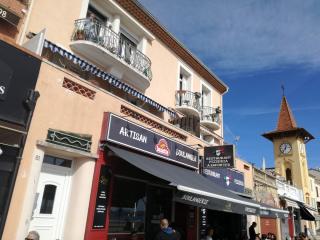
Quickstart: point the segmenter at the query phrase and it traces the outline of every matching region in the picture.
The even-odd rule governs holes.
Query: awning
[[[263,203],[259,203],[260,205],[260,213],[259,215],[263,217],[276,218],[288,218],[289,214],[289,211],[280,209],[274,207]]]
[[[303,203],[297,202],[300,208],[300,211],[301,219],[311,221],[315,221],[315,217],[314,217]]]
[[[175,196],[175,201],[199,207],[221,211],[231,212],[240,214],[255,215],[259,214],[259,209],[260,205],[251,200],[248,200],[222,188],[201,175],[191,170],[189,170],[151,158],[147,156],[143,155],[107,144],[107,147],[119,157],[138,168],[146,172],[169,182],[171,186],[175,186],[177,189]]]

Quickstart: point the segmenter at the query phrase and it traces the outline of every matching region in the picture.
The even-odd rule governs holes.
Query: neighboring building
[[[266,208],[261,211],[266,214],[260,214],[260,218],[257,220],[260,224],[260,231],[262,234],[266,234],[270,232],[276,234],[277,239],[285,239],[286,236],[289,236],[288,221],[288,214],[277,214],[283,210],[280,210],[280,201],[276,181],[276,177],[269,170],[271,169],[263,169],[253,168],[254,190],[254,199]],[[267,209],[271,209],[274,211],[267,211]],[[274,212],[275,214],[271,214]]]
[[[264,137],[273,142],[274,150],[275,174],[282,177],[291,185],[295,186],[300,189],[302,189],[303,195],[303,203],[297,202],[299,206],[295,205],[295,208],[290,208],[292,215],[295,214],[295,230],[293,227],[293,221],[289,222],[290,232],[291,237],[294,235],[294,229],[297,234],[303,230],[303,226],[305,225],[312,230],[314,230],[314,226],[313,222],[316,218],[311,214],[315,214],[311,205],[311,196],[312,190],[310,184],[308,169],[308,164],[305,144],[315,138],[303,128],[298,127],[285,96],[283,96],[276,130],[263,134]],[[292,212],[292,210],[300,208],[300,211]],[[300,223],[300,218],[303,219]]]
[[[315,221],[316,226],[316,230],[318,234],[320,230],[320,169],[309,169],[309,175],[313,177],[311,178],[314,178],[314,191],[313,195],[315,198],[316,206],[318,214],[315,218],[316,218],[316,223]]]

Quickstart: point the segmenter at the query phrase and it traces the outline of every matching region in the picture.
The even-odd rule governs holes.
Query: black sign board
[[[19,23],[20,17],[10,11],[6,8],[1,5],[0,6],[0,18],[4,19],[5,20],[11,24],[15,26],[17,26]]]
[[[245,202],[241,203],[233,202],[221,199],[215,198],[210,197],[182,191],[177,191],[176,195],[175,196],[175,201],[190,205],[194,205],[195,206],[214,210],[227,212],[240,214],[251,215],[255,215],[259,214],[259,205],[256,206],[248,205],[247,206]]]
[[[38,77],[41,61],[41,60],[3,41],[0,41],[0,113],[0,120],[1,120],[20,125],[26,127],[27,122],[30,111],[28,104],[28,98],[30,98],[30,91],[34,89]]]
[[[216,146],[206,147],[204,149],[204,158],[203,167],[206,168],[232,168],[234,167],[235,153],[234,149],[234,145],[224,145],[220,146]]]
[[[207,234],[207,229],[208,225],[207,214],[207,209],[205,208],[200,208],[200,215],[199,213],[200,221],[200,239],[205,239],[205,238]]]
[[[92,229],[104,229],[106,225],[106,218],[109,196],[108,197],[111,177],[110,169],[106,165],[102,165],[100,171],[98,187],[98,191],[97,192],[95,209],[93,223]]]
[[[146,153],[156,156],[163,159],[190,167],[196,169],[198,168],[198,152],[194,149],[185,145],[181,144],[155,132],[149,130],[141,126],[124,119],[110,113],[110,115],[108,132],[105,140],[112,142]]]

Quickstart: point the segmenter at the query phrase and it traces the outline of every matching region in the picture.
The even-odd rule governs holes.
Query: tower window
[[[286,179],[292,186],[292,173],[290,168],[287,168],[286,171]]]

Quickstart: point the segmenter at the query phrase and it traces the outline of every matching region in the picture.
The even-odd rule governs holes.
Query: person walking
[[[170,227],[169,228],[169,223],[167,219],[166,220],[165,218],[160,220],[160,230],[157,235],[156,234],[155,240],[180,240],[180,234]]]
[[[205,240],[214,240],[213,236],[214,234],[214,229],[212,228],[208,228],[207,230],[207,234]]]
[[[36,231],[30,231],[25,239],[26,240],[40,240],[40,236],[38,232]]]
[[[258,235],[255,231],[255,227],[257,226],[257,223],[255,222],[253,222],[251,226],[249,228],[249,239],[252,240],[256,240],[257,236],[260,240],[259,234],[260,236],[259,232]]]

